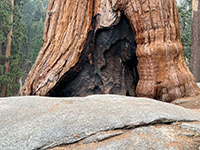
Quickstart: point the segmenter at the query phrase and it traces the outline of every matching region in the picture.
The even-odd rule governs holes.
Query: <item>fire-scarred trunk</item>
[[[50,0],[47,14],[46,27],[44,34],[44,41],[40,52],[35,64],[30,72],[25,84],[21,90],[21,95],[39,95],[62,96],[81,96],[98,93],[110,93],[131,95],[135,96],[135,89],[137,84],[136,95],[154,98],[164,101],[171,101],[179,97],[199,95],[200,91],[194,81],[193,77],[184,62],[182,46],[180,42],[180,32],[176,4],[176,0],[146,0],[144,1],[138,0],[76,0],[72,1],[62,0]],[[139,82],[138,82],[137,69],[139,73]],[[137,45],[136,55],[135,51]]]

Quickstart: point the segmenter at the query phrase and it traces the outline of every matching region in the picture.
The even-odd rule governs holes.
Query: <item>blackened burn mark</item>
[[[49,91],[48,95],[51,96],[61,97],[78,96],[85,96],[93,94],[118,94],[131,96],[135,96],[135,92],[137,83],[139,79],[137,69],[136,44],[134,39],[134,35],[129,24],[129,22],[126,17],[122,14],[121,21],[115,26],[110,28],[100,29],[95,34],[93,29],[88,34],[88,38],[83,53],[80,58],[78,63],[69,71],[64,75],[54,88]],[[91,58],[88,57],[92,55],[92,65],[91,62]],[[92,21],[95,22],[95,19]]]

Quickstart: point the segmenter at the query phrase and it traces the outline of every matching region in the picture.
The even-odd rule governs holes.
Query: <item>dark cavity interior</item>
[[[129,22],[126,17],[122,14],[121,21],[115,26],[110,28],[106,28],[98,30],[94,35],[93,31],[89,32],[87,42],[83,53],[78,64],[71,69],[68,73],[66,73],[53,89],[49,92],[49,96],[63,97],[74,96],[85,96],[93,94],[117,94],[131,96],[135,96],[135,92],[138,79],[137,63],[136,50],[136,44],[134,38],[134,34],[131,29]]]

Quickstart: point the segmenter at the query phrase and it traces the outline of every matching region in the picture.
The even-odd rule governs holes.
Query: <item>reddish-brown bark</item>
[[[136,36],[138,64],[139,80],[137,87],[137,96],[142,96],[154,98],[164,101],[170,101],[181,97],[198,95],[200,93],[199,89],[194,81],[194,79],[187,66],[184,60],[183,49],[180,40],[180,29],[179,24],[178,13],[176,4],[176,0],[147,0],[143,1],[137,0],[129,0],[125,7],[123,9],[131,24]]]
[[[133,32],[130,34],[135,34],[135,39],[137,46],[137,52],[139,79],[136,92],[137,96],[143,96],[158,99],[164,101],[171,101],[177,98],[188,96],[194,96],[199,94],[200,92],[194,80],[192,75],[184,62],[182,46],[180,42],[180,33],[176,2],[175,0],[95,0],[76,0],[72,1],[62,0],[50,0],[49,5],[46,22],[46,29],[44,33],[44,40],[42,48],[34,66],[29,74],[29,75],[25,84],[21,90],[21,95],[49,95],[55,87],[67,78],[71,79],[72,72],[83,69],[78,64],[82,59],[81,55],[85,52],[85,48],[96,40],[96,32],[102,28],[109,28],[118,24],[120,17],[123,12],[128,19]],[[95,52],[88,53],[88,58],[91,65],[97,66],[93,60]],[[103,84],[104,88],[105,89],[99,93],[108,93],[110,87]],[[104,75],[101,74],[101,79],[105,78]],[[115,69],[114,64],[110,70]],[[88,43],[89,36],[92,40]],[[121,82],[119,85],[125,84],[125,82]],[[113,93],[119,94],[116,90]],[[89,49],[95,50],[91,46]],[[125,74],[133,73],[129,71]],[[89,35],[93,32],[92,36]],[[73,83],[78,85],[78,83]]]

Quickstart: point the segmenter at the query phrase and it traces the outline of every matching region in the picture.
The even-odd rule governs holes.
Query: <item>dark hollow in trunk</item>
[[[117,25],[110,28],[105,28],[98,30],[94,34],[94,31],[90,31],[88,36],[87,43],[85,47],[82,55],[79,62],[68,72],[62,78],[56,85],[54,88],[49,91],[48,95],[57,97],[64,96],[84,96],[92,94],[117,94],[135,96],[135,92],[138,79],[137,65],[136,50],[136,44],[134,39],[134,35],[129,24],[129,22],[126,17],[122,14],[121,21]]]

